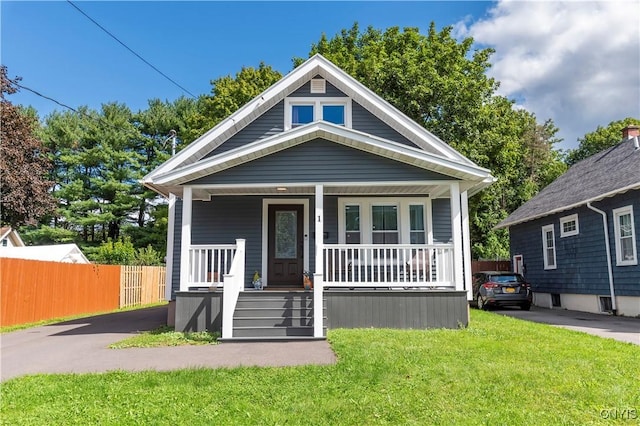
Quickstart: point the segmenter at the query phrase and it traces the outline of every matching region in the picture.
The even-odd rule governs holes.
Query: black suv
[[[473,292],[477,307],[481,309],[485,310],[492,306],[519,306],[524,310],[529,310],[532,302],[532,295],[530,286],[521,275],[513,272],[495,271],[486,271],[473,274]]]

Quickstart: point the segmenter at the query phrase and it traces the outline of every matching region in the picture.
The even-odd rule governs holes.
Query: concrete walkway
[[[153,330],[166,323],[168,309],[164,306],[102,315],[2,334],[0,338],[0,380],[4,381],[27,374],[48,373],[89,373],[119,370],[132,371],[154,370],[159,371],[201,367],[210,368],[248,366],[290,366],[314,364],[333,364],[337,360],[327,341],[303,341],[240,343],[227,343],[216,345],[118,349],[108,349],[108,345],[125,339],[141,331]]]
[[[494,311],[495,313],[530,321],[548,324],[573,330],[587,333],[602,337],[640,345],[640,319],[636,318],[624,317],[590,313],[560,309],[548,309],[536,307],[532,307],[530,311],[524,311],[517,308],[506,308]]]

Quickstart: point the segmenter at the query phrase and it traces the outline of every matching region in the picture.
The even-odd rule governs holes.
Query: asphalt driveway
[[[167,306],[101,315],[7,333],[0,335],[0,382],[26,374],[51,373],[92,373],[118,370],[131,371],[155,370],[164,371],[188,368],[211,368],[249,366],[289,366],[313,364],[332,364],[336,362],[336,358],[327,341],[298,341],[243,343],[228,343],[213,345],[148,348],[108,349],[108,345],[127,338],[139,332],[152,330],[166,324]]]
[[[536,307],[532,307],[530,311],[524,311],[517,308],[508,308],[498,309],[494,311],[496,313],[525,320],[552,325],[591,334],[605,338],[609,338],[638,345],[640,345],[640,319],[636,318],[624,317],[589,313],[559,309],[548,309]]]

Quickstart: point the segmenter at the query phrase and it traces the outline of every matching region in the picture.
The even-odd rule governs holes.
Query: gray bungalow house
[[[467,198],[494,182],[489,170],[480,168],[320,55],[315,55],[145,177],[143,183],[169,199],[167,298],[171,301],[176,330],[221,330],[223,339],[254,338],[323,338],[326,327],[456,327],[467,324],[471,281]],[[309,277],[313,287],[303,287],[303,276]]]
[[[623,140],[615,146],[576,163],[565,173],[520,207],[499,224],[498,228],[509,228],[512,260],[515,270],[524,274],[534,290],[534,305],[550,308],[558,308],[599,313],[609,312],[627,316],[640,316],[640,250],[638,244],[640,232],[640,151],[637,126],[629,126],[623,130]]]

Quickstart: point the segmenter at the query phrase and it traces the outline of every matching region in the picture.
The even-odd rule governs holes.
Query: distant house
[[[467,323],[471,280],[468,199],[495,181],[489,170],[482,169],[320,55],[315,55],[145,177],[142,183],[169,199],[168,252],[168,298],[174,300],[176,330],[221,329],[223,338],[260,338],[323,337],[325,328],[374,326],[403,328],[454,327]],[[304,276],[313,278],[313,292],[303,290]],[[254,291],[253,276],[257,287],[265,286],[269,291]]]
[[[25,245],[18,233],[18,232],[14,230],[10,227],[0,227],[0,249],[8,247],[22,247]]]
[[[26,259],[44,261],[48,261],[70,263],[79,263],[88,264],[90,262],[81,251],[76,244],[60,244],[56,245],[45,245],[35,246],[13,247],[7,247],[0,250],[0,257]]]
[[[640,168],[639,126],[628,126],[623,131],[623,139],[619,144],[583,160],[571,167],[568,171],[515,211],[499,224],[497,228],[509,228],[512,259],[515,271],[523,272],[532,285],[535,292],[534,304],[550,308],[554,307],[591,312],[611,312],[627,316],[640,316],[640,270],[638,242],[640,238]]]

